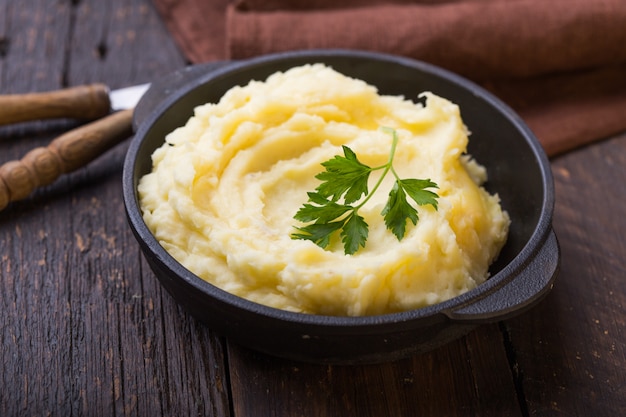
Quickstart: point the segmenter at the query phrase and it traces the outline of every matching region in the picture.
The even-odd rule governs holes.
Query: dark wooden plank
[[[65,42],[70,33],[71,19],[71,7],[70,2],[47,2],[39,0],[26,0],[18,2],[5,0],[2,4],[3,9],[0,38],[4,39],[4,52],[1,65],[2,69],[0,73],[2,86],[0,90],[1,94],[33,91],[39,91],[52,88],[58,88],[61,84],[63,76],[65,53]],[[19,65],[12,65],[12,57],[20,55]]]
[[[71,7],[65,3],[44,2],[40,0],[27,0],[23,2],[5,1],[0,4],[2,11],[0,19],[0,94],[10,94],[43,91],[62,87],[65,54],[64,45],[71,29]],[[16,141],[29,140],[31,147],[42,146],[50,140],[50,130],[58,132],[69,124],[62,122],[48,125],[44,123],[32,123],[0,127],[0,163],[23,156],[23,145]]]
[[[0,355],[0,415],[201,415],[230,416],[230,388],[234,416],[434,415],[588,415],[609,416],[626,414],[624,320],[626,253],[624,213],[626,136],[560,157],[553,162],[557,185],[555,226],[563,251],[563,270],[553,293],[537,308],[505,323],[481,327],[461,340],[430,353],[387,364],[348,367],[311,365],[280,360],[229,345],[227,370],[222,340],[188,315],[163,291],[143,260],[124,219],[120,180],[121,166],[128,143],[122,144],[95,162],[0,213]],[[79,1],[0,0],[0,94],[44,90],[101,80],[114,87],[148,81],[185,64],[148,0]],[[20,156],[28,149],[46,143],[71,122],[41,122],[0,129],[0,163]]]
[[[234,410],[237,417],[254,416],[416,416],[421,415],[444,416],[522,416],[499,325],[488,325],[477,329],[464,338],[431,352],[394,362],[371,365],[347,366],[307,364],[273,358],[229,344],[229,359]]]
[[[221,340],[186,314],[164,292],[140,255],[139,249],[126,223],[121,195],[121,168],[128,143],[122,144],[83,169],[69,175],[0,213],[0,327],[2,334],[0,380],[0,416],[37,415],[204,415],[225,416],[230,414],[227,380]],[[3,24],[0,36],[11,40],[6,55],[0,58],[1,92],[20,92],[46,90],[100,80],[114,87],[149,81],[174,70],[185,64],[148,0],[57,2],[33,0],[0,3]],[[0,162],[19,157],[32,147],[48,143],[66,124],[39,122],[0,130]]]
[[[554,225],[562,250],[562,268],[553,291],[536,310],[507,323],[518,363],[529,415],[596,416],[608,416],[626,415],[626,317],[625,313],[626,299],[626,203],[626,134],[618,137],[566,155],[553,161],[557,196]]]
[[[82,0],[76,11],[73,35],[70,43],[72,52],[68,68],[68,78],[73,85],[98,80],[104,80],[113,88],[125,87],[129,84],[149,82],[158,77],[166,75],[184,65],[185,61],[173,42],[149,0],[116,1],[108,2]]]
[[[60,264],[66,260],[64,244],[56,242],[55,231],[47,228],[53,212],[48,205],[40,204],[36,213],[34,204],[22,207],[19,213],[2,213],[0,219],[0,286],[2,342],[2,367],[0,379],[0,414],[10,416],[25,414],[44,414],[69,401],[66,391],[56,380],[67,373],[66,346],[69,341],[70,328],[66,281],[58,278],[51,264]],[[60,87],[63,70],[63,44],[69,33],[70,10],[69,5],[29,1],[21,3],[5,2],[2,13],[7,51],[0,63],[2,78],[1,93],[27,92]],[[50,139],[40,132],[36,137],[20,138],[20,142],[8,140],[1,140],[0,162],[21,156],[25,146],[36,146]],[[5,129],[10,132],[33,132],[23,126],[15,130]]]

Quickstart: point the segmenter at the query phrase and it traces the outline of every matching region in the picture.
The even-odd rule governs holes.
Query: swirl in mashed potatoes
[[[469,136],[457,105],[432,93],[422,93],[425,104],[415,103],[402,97],[379,95],[376,88],[362,81],[345,76],[320,63],[294,68],[228,91],[218,103],[199,106],[188,122],[168,135],[163,146],[153,153],[153,171],[141,179],[138,189],[145,222],[164,248],[187,269],[219,288],[252,301],[285,310],[315,314],[359,316],[388,313],[423,307],[455,297],[487,280],[489,268],[507,238],[509,215],[501,208],[498,196],[489,194],[481,185],[487,178],[485,169],[465,154]],[[392,179],[359,211],[371,228],[366,246],[353,255],[345,255],[339,238],[324,250],[308,240],[293,240],[294,214],[320,182],[314,176],[323,170],[320,163],[342,153],[341,146],[348,145],[365,165],[378,166],[387,162],[392,137],[379,129],[382,125],[396,129],[399,139],[393,166],[402,178],[429,178],[438,184],[439,207],[420,206],[418,225],[408,224],[405,237],[401,242],[386,228],[381,215]]]

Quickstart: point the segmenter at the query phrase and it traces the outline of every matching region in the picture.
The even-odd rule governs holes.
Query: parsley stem
[[[354,208],[353,212],[355,212],[365,205],[371,197],[377,191],[388,172],[391,170],[394,176],[399,179],[397,174],[393,168],[392,162],[395,156],[395,153],[398,141],[398,137],[395,129],[387,127],[380,128],[385,132],[391,134],[392,138],[392,143],[389,155],[388,162],[384,165],[371,169],[372,171],[382,169],[384,169],[381,175],[378,180],[375,184],[370,193],[365,197],[363,201]]]

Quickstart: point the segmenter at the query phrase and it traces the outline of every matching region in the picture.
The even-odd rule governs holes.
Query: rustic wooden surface
[[[468,336],[432,352],[391,363],[362,366],[323,366],[279,360],[235,346],[187,315],[163,291],[142,258],[125,220],[121,192],[121,169],[127,141],[86,167],[69,175],[0,213],[0,416],[163,415],[242,416],[611,416],[626,415],[626,201],[626,138],[624,134],[552,160],[557,194],[554,226],[562,247],[562,269],[553,292],[534,310],[505,322],[480,327]],[[148,81],[186,65],[148,0],[63,0],[0,0],[0,94],[43,91],[91,82],[105,82],[113,88]],[[0,128],[0,163],[21,157],[28,149],[46,144],[76,122],[64,121],[23,123]]]

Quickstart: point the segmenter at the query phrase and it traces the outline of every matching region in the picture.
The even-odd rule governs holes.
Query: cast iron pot
[[[432,65],[405,58],[376,53],[339,50],[312,50],[269,55],[244,61],[216,63],[184,70],[155,84],[136,110],[136,134],[130,145],[124,166],[123,181],[124,200],[129,223],[152,270],[171,296],[194,316],[237,343],[272,355],[299,360],[330,363],[365,363],[387,361],[435,348],[462,336],[481,323],[500,321],[522,312],[533,306],[550,291],[559,266],[559,247],[551,225],[554,200],[553,180],[547,158],[533,134],[517,115],[497,98],[468,80]],[[245,85],[252,79],[263,80],[272,73],[308,63],[322,62],[349,76],[361,79],[378,87],[380,93],[416,98],[421,91],[431,91],[458,104],[465,122],[471,132],[469,151],[489,171],[487,189],[500,195],[503,207],[509,212],[512,221],[508,240],[497,261],[490,267],[491,279],[459,297],[428,307],[394,314],[360,317],[339,317],[293,313],[254,303],[228,293],[197,277],[172,258],[157,241],[144,223],[138,201],[137,186],[139,179],[151,170],[151,153],[163,144],[165,135],[186,122],[197,105],[218,101],[227,90],[236,85]]]

